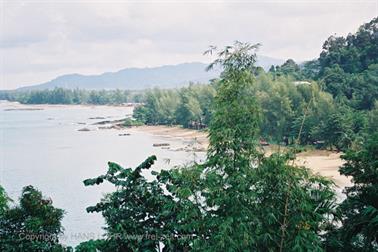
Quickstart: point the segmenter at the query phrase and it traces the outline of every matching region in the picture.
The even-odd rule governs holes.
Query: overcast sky
[[[210,45],[225,46],[236,40],[262,44],[259,54],[282,59],[292,58],[298,61],[308,60],[318,56],[323,42],[332,34],[345,35],[349,32],[355,32],[361,24],[369,21],[378,14],[378,1],[335,1],[331,0],[297,1],[292,0],[280,1],[165,1],[63,1],[7,1],[1,0],[1,26],[0,47],[1,61],[0,72],[1,76],[0,89],[8,89],[45,82],[63,74],[73,73],[90,74],[97,74],[108,71],[115,71],[128,67],[143,67],[197,61],[206,62],[210,59],[201,54]]]

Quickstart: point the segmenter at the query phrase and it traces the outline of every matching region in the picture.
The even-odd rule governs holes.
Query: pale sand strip
[[[296,164],[310,168],[313,172],[332,179],[338,187],[343,188],[351,185],[350,179],[346,177],[339,174],[338,169],[344,162],[340,157],[341,153],[319,150],[315,150],[302,153],[298,154]],[[201,147],[206,149],[208,147],[208,143],[207,132],[203,131],[199,131],[187,129],[175,126],[170,127],[168,126],[140,126],[127,129],[130,131],[146,132],[158,136],[160,136],[176,138],[184,140],[195,140]],[[271,152],[268,148],[267,153]]]

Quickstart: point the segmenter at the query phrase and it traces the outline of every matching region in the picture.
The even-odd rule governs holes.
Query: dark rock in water
[[[107,129],[111,129],[114,127],[110,126],[102,126],[98,127],[98,129],[103,130]]]
[[[108,124],[123,123],[124,121],[124,119],[119,119],[121,120],[107,120],[93,123],[92,125],[101,125]]]
[[[107,121],[102,121],[91,124],[93,125],[100,125],[109,124],[113,121],[105,120]]]
[[[170,146],[170,144],[168,143],[160,143],[156,144],[153,144],[153,147],[159,147],[166,146]]]
[[[97,128],[103,130],[108,129],[112,129],[121,130],[125,128],[121,125],[123,124],[113,124],[115,125],[105,126],[100,126]]]
[[[117,134],[120,136],[130,136],[132,134],[128,133],[125,133],[121,134]]]
[[[77,122],[78,125],[85,125],[87,123],[83,122]]]
[[[79,131],[90,131],[90,129],[86,128],[82,128],[82,129],[77,130]]]
[[[93,120],[96,119],[107,119],[104,117],[90,117],[89,119]]]

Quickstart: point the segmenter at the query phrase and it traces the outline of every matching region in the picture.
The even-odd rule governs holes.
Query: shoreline
[[[190,129],[186,129],[179,126],[175,126],[153,125],[154,126],[147,125],[141,126],[133,126],[129,128],[125,128],[129,131],[140,132],[148,133],[156,136],[165,137],[186,141],[192,141],[204,149],[208,148],[209,143],[206,131],[199,131]]]
[[[340,174],[338,169],[346,162],[339,157],[343,154],[332,151],[324,150],[310,150],[305,152],[297,154],[297,158],[295,164],[299,166],[303,166],[308,168],[315,174],[319,174],[332,180],[333,180],[337,187],[341,189],[347,186],[351,186],[352,184],[351,180],[347,177]],[[202,149],[207,150],[209,143],[206,131],[200,131],[182,128],[178,126],[169,126],[156,125],[152,126],[134,126],[127,129],[130,132],[141,132],[163,137],[168,137],[174,139],[186,141],[195,141]],[[267,153],[270,153],[272,146],[267,148],[264,148]]]
[[[15,109],[19,109],[21,110],[30,108],[31,110],[35,109],[39,109],[42,110],[46,108],[58,108],[83,107],[118,107],[118,108],[122,107],[129,108],[134,107],[134,105],[124,104],[23,104],[16,101],[14,101],[0,100],[0,106],[15,107]]]
[[[144,125],[142,126],[136,126],[121,128],[117,129],[121,131],[126,131],[129,133],[145,133],[157,136],[170,138],[174,140],[178,140],[182,142],[182,147],[188,151],[199,152],[206,152],[209,144],[208,134],[205,130],[200,131],[191,129],[186,129],[179,126],[149,125]],[[339,174],[338,168],[345,163],[340,157],[341,153],[323,150],[312,150],[297,154],[297,158],[295,164],[299,166],[304,166],[312,170],[312,172],[332,179],[339,188],[352,185],[352,183],[350,179]],[[133,106],[127,105],[103,105],[81,104],[21,104],[17,102],[1,101],[0,104],[7,108],[3,111],[10,110],[41,110],[51,108],[70,108],[79,107],[91,108],[101,107],[130,108]],[[275,146],[263,147],[268,156],[275,148]],[[191,147],[187,146],[188,144],[183,142],[191,142]]]

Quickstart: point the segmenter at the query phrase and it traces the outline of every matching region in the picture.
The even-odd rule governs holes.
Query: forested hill
[[[205,70],[206,64],[200,63],[186,63],[175,65],[171,65],[149,68],[128,68],[115,72],[109,72],[98,75],[88,75],[74,74],[64,75],[42,84],[21,88],[19,90],[53,89],[54,88],[59,87],[67,89],[89,89],[93,90],[108,89],[118,89],[137,90],[155,87],[156,86],[163,88],[173,88],[183,86],[191,82],[206,82],[209,80],[218,76],[218,72],[206,72]]]
[[[191,82],[207,83],[210,79],[217,78],[219,75],[219,71],[204,71],[208,64],[197,62],[191,63],[184,63],[176,65],[171,65],[149,68],[128,68],[115,72],[109,72],[98,75],[91,75],[71,74],[60,76],[52,80],[45,83],[19,88],[18,91],[52,89],[56,87],[59,87],[67,89],[88,89],[92,90],[109,89],[117,89],[138,90],[156,87],[163,88],[174,88],[184,86]],[[258,65],[266,69],[273,64],[282,64],[283,60],[263,56],[259,56]]]

